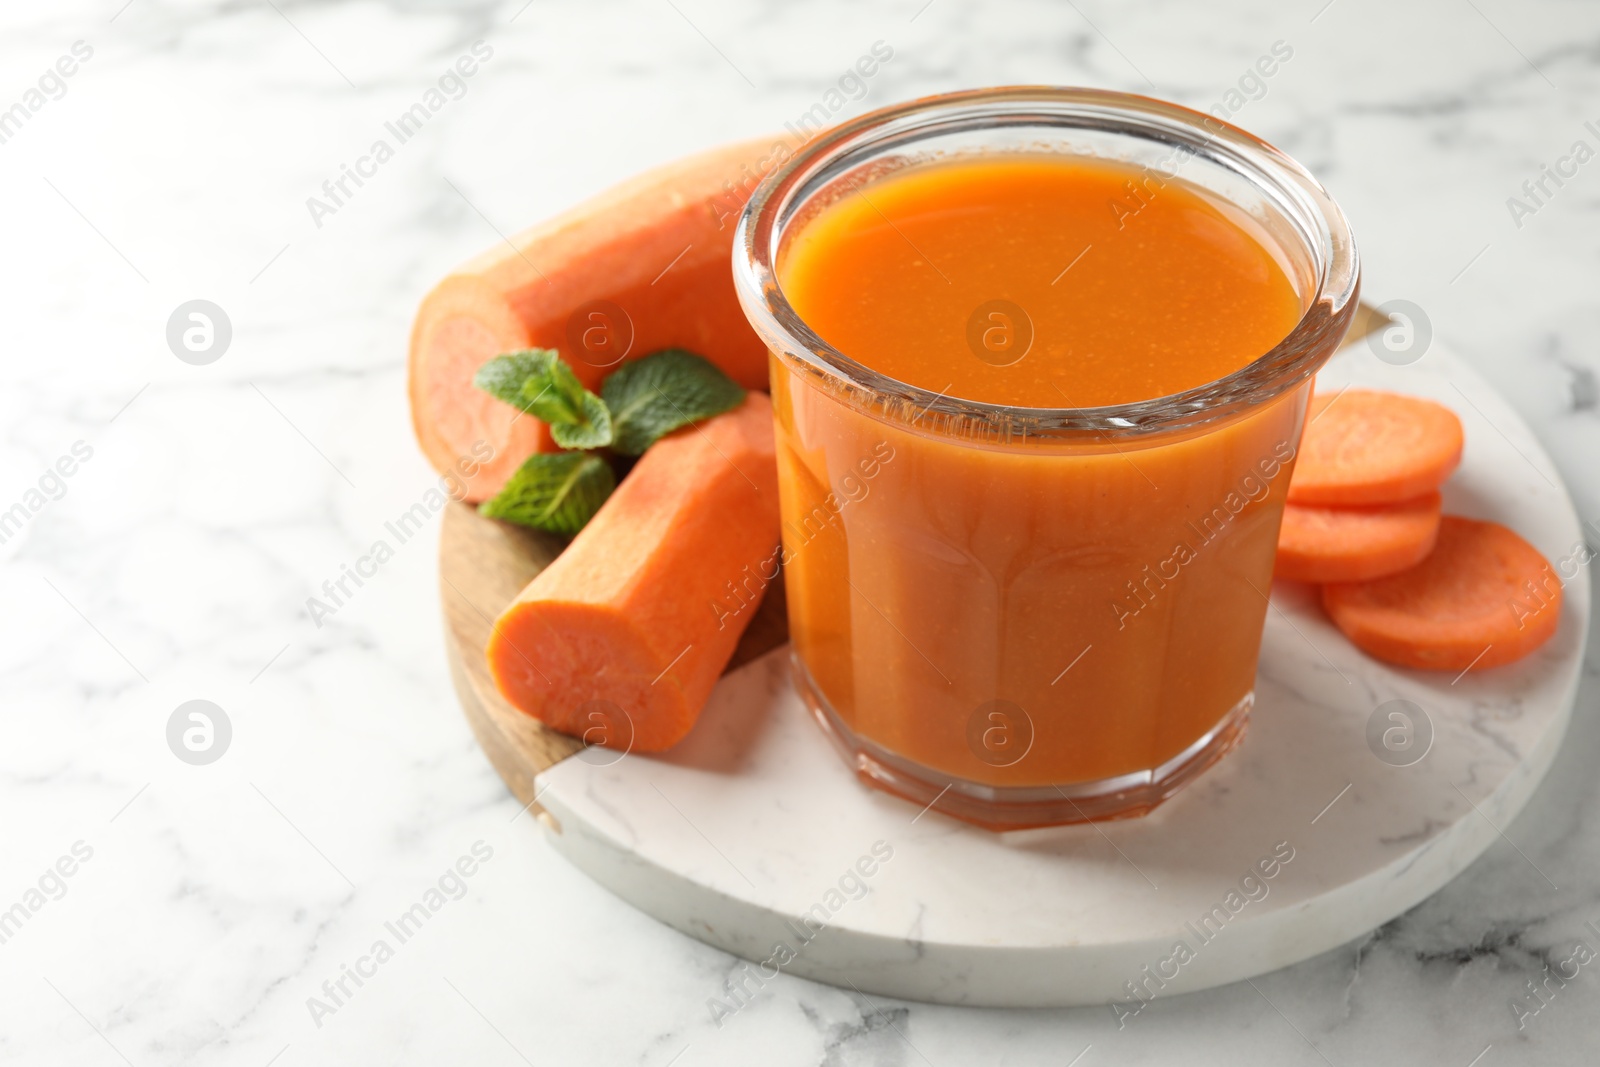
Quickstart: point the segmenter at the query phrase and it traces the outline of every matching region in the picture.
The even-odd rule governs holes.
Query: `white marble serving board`
[[[679,930],[755,962],[735,972],[718,1000],[731,1012],[780,970],[861,991],[947,1003],[1024,1006],[1120,1003],[1119,1015],[1145,1001],[1267,973],[1358,937],[1434,893],[1495,841],[1538,786],[1563,737],[1574,698],[1589,615],[1588,584],[1567,582],[1560,631],[1540,652],[1513,666],[1456,676],[1391,668],[1359,653],[1323,617],[1311,588],[1279,582],[1273,589],[1250,728],[1241,747],[1178,796],[1143,819],[995,835],[861,786],[830,746],[790,685],[784,647],[723,678],[694,733],[678,749],[657,758],[590,749],[547,770],[536,783],[552,841],[572,862],[622,898]],[[1321,390],[1357,383],[1426,396],[1457,410],[1466,426],[1466,459],[1444,491],[1447,512],[1505,522],[1559,565],[1581,545],[1579,522],[1551,461],[1513,410],[1475,373],[1436,344],[1415,364],[1391,367],[1357,342],[1322,371]],[[1380,703],[1405,698],[1424,709],[1434,736],[1425,756],[1408,767],[1383,762],[1366,741],[1369,720]],[[1240,884],[1265,859],[1291,853],[1269,878]]]

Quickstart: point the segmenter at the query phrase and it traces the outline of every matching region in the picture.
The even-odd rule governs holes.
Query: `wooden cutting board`
[[[440,588],[445,626],[446,650],[454,685],[467,719],[482,749],[514,795],[537,814],[540,809],[534,803],[534,776],[583,748],[581,741],[552,730],[510,705],[497,691],[488,670],[485,651],[496,617],[559,552],[563,543],[555,537],[480,516],[473,506],[452,501],[444,512],[440,541]],[[729,672],[786,642],[788,636],[782,574],[768,586],[765,596],[728,665]]]

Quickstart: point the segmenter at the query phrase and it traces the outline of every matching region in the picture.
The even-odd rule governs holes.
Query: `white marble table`
[[[604,893],[554,853],[488,767],[455,707],[443,659],[434,588],[434,530],[400,542],[385,530],[433,481],[411,441],[402,392],[404,343],[417,296],[445,269],[508,232],[648,163],[795,120],[878,40],[895,54],[839,116],[924,92],[999,82],[1073,82],[1152,92],[1206,109],[1219,104],[1319,172],[1358,228],[1370,298],[1407,299],[1522,411],[1560,464],[1586,523],[1600,518],[1596,257],[1600,163],[1587,164],[1536,203],[1520,191],[1600,126],[1600,12],[1577,4],[1231,3],[1221,15],[1174,3],[715,5],[709,3],[413,5],[108,1],[10,9],[0,34],[0,112],[22,102],[0,145],[6,228],[0,263],[9,329],[0,390],[0,514],[22,505],[0,543],[4,689],[0,760],[0,1056],[28,1064],[707,1063],[850,1064],[1420,1063],[1449,1065],[1582,1062],[1600,1039],[1590,965],[1517,1025],[1528,982],[1600,940],[1600,721],[1591,677],[1551,776],[1498,844],[1442,892],[1371,936],[1255,982],[1158,1001],[1123,1031],[1107,1008],[1005,1013],[888,1002],[780,976],[719,1028],[705,1006],[739,962],[660,925]],[[307,205],[480,39],[493,53],[419,132],[316,219]],[[232,321],[228,351],[206,366],[175,359],[164,336],[172,311],[193,298],[216,302]],[[187,766],[167,746],[174,709],[201,698],[225,709],[232,742],[215,763]],[[306,605],[383,537],[395,551],[317,626]],[[1229,90],[1279,40],[1294,53],[1250,100]],[[419,901],[429,917],[389,931]]]

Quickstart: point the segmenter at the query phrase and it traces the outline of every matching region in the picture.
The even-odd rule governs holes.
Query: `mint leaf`
[[[535,453],[518,470],[495,497],[479,505],[480,514],[564,536],[575,534],[586,524],[615,488],[615,479],[609,464],[598,456],[581,452]]]
[[[580,401],[582,420],[566,422],[552,422],[547,419],[553,440],[564,449],[593,449],[611,444],[613,439],[613,424],[608,408],[601,398],[585,390]]]
[[[530,349],[497,356],[482,365],[473,379],[475,386],[508,403],[549,423],[577,421],[582,418],[581,401],[582,387],[552,349]]]
[[[571,369],[553,349],[529,349],[495,357],[483,365],[474,376],[474,385],[499,399],[539,418],[550,426],[553,438],[564,447],[585,448],[600,447],[610,443],[612,431],[610,416],[597,396],[584,388]]]
[[[612,450],[627,455],[641,455],[654,441],[676,429],[735,408],[742,402],[746,391],[706,359],[682,349],[667,349],[623,365],[603,382],[601,395],[612,416]]]

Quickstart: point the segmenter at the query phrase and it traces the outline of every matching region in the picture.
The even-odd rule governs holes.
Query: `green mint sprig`
[[[738,407],[746,392],[707,359],[682,349],[667,349],[623,365],[604,380],[599,397],[586,389],[553,349],[531,349],[498,356],[483,365],[474,377],[474,386],[548,423],[553,440],[569,452],[534,454],[511,477],[498,495],[479,506],[482,514],[564,536],[576,534],[600,508],[616,486],[615,472],[605,457],[588,450],[606,448],[618,456],[637,456],[670,432]]]
[[[602,385],[602,398],[612,415],[614,434],[611,448],[622,455],[640,455],[659,438],[679,428],[736,408],[744,399],[744,390],[704,357],[681,349],[668,349],[623,366],[609,376]]]
[[[601,399],[583,387],[569,366],[552,349],[529,349],[496,357],[482,366],[474,377],[474,385],[496,397],[542,420],[550,426],[553,440],[564,448],[586,449],[610,445],[613,435],[610,413]]]
[[[576,534],[597,511],[615,488],[616,480],[610,465],[601,457],[589,452],[534,453],[519,469],[496,496],[480,505],[480,514],[564,536]]]

